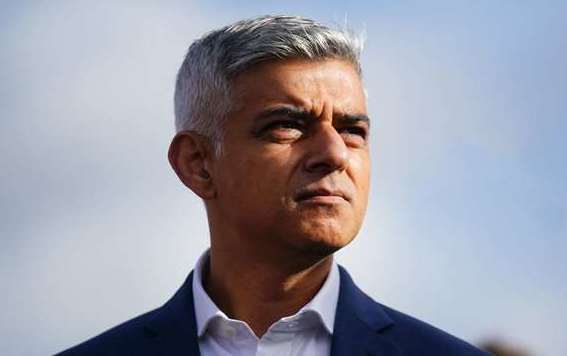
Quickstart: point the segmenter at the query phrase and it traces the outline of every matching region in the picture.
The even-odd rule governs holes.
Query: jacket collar
[[[194,309],[192,287],[193,272],[191,272],[180,289],[176,293],[167,303],[157,310],[150,320],[146,325],[147,332],[154,336],[156,354],[172,356],[180,355],[191,356],[198,356],[200,355]]]
[[[381,305],[377,303],[365,294],[356,286],[347,272],[340,266],[340,289],[335,322],[331,351],[331,356],[364,355],[399,355],[400,351],[393,343],[379,333],[395,324],[386,313]]]
[[[347,272],[339,265],[340,281],[340,287],[334,326],[331,350],[331,356],[370,355],[400,355],[399,349],[391,342],[382,336],[380,332],[390,327],[394,324],[381,306],[365,294],[356,286]],[[155,338],[156,354],[169,355],[187,355],[200,356],[192,288],[193,272],[191,272],[182,286],[172,298],[163,306],[157,310],[145,327],[148,334]]]

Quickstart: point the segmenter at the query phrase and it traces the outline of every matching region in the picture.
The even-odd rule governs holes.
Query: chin
[[[306,229],[297,234],[293,241],[294,247],[302,252],[323,258],[329,256],[347,245],[354,239],[356,232],[351,233],[338,226],[325,226],[315,229]]]

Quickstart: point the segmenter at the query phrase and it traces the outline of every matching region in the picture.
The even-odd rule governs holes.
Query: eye
[[[298,122],[290,120],[283,120],[281,121],[277,121],[272,123],[267,126],[268,129],[273,129],[271,130],[277,129],[288,130],[301,129],[301,125]]]
[[[301,121],[297,120],[280,120],[269,123],[262,131],[272,139],[281,140],[287,140],[299,138],[303,133],[305,129],[305,125]]]
[[[367,129],[365,127],[357,126],[349,126],[343,127],[338,129],[338,131],[343,137],[346,143],[355,146],[362,146],[366,144],[368,133]]]
[[[354,126],[350,127],[346,127],[339,129],[339,132],[344,133],[346,133],[352,135],[357,135],[363,138],[366,138],[367,134],[367,132],[365,128],[357,126]]]

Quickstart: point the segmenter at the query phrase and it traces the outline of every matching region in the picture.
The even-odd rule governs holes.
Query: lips
[[[315,188],[304,188],[299,191],[296,195],[295,200],[299,202],[305,201],[322,202],[331,202],[350,201],[349,196],[343,190],[339,189]]]

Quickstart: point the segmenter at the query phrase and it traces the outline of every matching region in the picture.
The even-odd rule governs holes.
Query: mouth
[[[351,201],[342,191],[338,190],[333,190],[322,188],[317,189],[301,189],[294,199],[298,202],[311,203],[330,204],[334,204]]]

